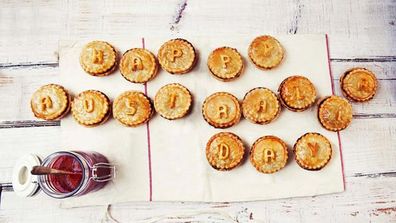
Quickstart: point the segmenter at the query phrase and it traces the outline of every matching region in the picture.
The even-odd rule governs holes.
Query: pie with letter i
[[[161,46],[158,53],[158,59],[160,64],[163,69],[169,73],[174,74],[183,74],[188,72],[192,69],[195,64],[197,60],[197,54],[194,47],[191,43],[184,39],[173,39],[168,41]]]
[[[244,117],[250,121],[254,123],[261,124],[266,124],[272,121],[277,118],[281,110],[281,106],[279,101],[275,93],[268,89],[263,87],[259,87],[251,90],[246,94],[243,100],[242,105],[242,112]]]
[[[102,41],[92,41],[84,46],[80,55],[80,64],[84,71],[93,76],[104,76],[108,75],[114,71],[116,67],[117,63],[117,52],[113,46],[106,42]]]
[[[111,111],[110,101],[108,97],[103,93],[99,91],[95,90],[88,90],[83,92],[82,92],[75,97],[72,103],[72,114],[75,120],[80,124],[89,127],[93,127],[105,122],[110,115]]]
[[[248,55],[251,60],[258,68],[263,69],[270,69],[278,66],[281,62],[284,56],[284,50],[282,46],[277,39],[273,37],[268,35],[263,35],[265,36],[260,36],[254,39],[251,43],[248,50]]]
[[[255,141],[250,152],[250,160],[253,165],[259,172],[266,173],[273,173],[278,171],[283,168],[286,164],[288,159],[288,152],[286,144],[282,140],[275,136],[264,136]]]
[[[352,105],[345,99],[341,97],[337,96],[329,96],[324,99],[319,103],[318,112],[318,119],[322,126],[328,130],[333,131],[339,131],[344,129],[348,127],[352,120],[353,116],[352,109]]]
[[[241,115],[241,111],[239,102],[237,98],[231,94],[226,92],[218,92],[213,94],[206,98],[203,104],[202,109],[203,116],[206,121],[211,125],[216,128],[226,128],[234,125],[239,122]]]
[[[133,83],[145,83],[147,82],[156,76],[158,69],[158,65],[154,54],[149,51],[145,49],[139,48],[134,48],[125,52],[122,57],[119,65],[120,71],[123,77],[127,80]]]
[[[283,81],[280,85],[278,90],[281,102],[288,109],[292,111],[299,112],[306,110],[314,104],[316,99],[316,90],[312,82],[308,78],[301,76],[290,76]]]
[[[113,105],[113,117],[121,123],[126,126],[133,127],[140,125],[146,122],[150,119],[153,112],[152,106],[150,100],[146,95],[141,92],[137,91],[126,91],[120,95],[114,100]]]
[[[323,168],[330,160],[332,155],[332,147],[330,141],[324,136],[318,133],[306,133],[297,140],[295,144],[293,149],[295,154],[295,159],[298,165],[304,169],[311,170],[319,170]]]
[[[378,83],[375,74],[367,69],[363,68],[354,68],[347,71],[341,76],[340,81],[341,85],[341,89],[344,95],[349,99],[353,101],[360,102],[364,102],[369,100],[373,98],[376,93]]]
[[[240,164],[242,160],[244,155],[245,149],[241,140],[238,136],[232,133],[228,132],[221,132],[212,136],[207,143],[206,148],[206,156],[209,163],[214,169],[223,171],[226,170],[230,170],[234,168]]]
[[[222,47],[216,49],[212,51],[208,58],[207,64],[210,71],[215,78],[222,81],[230,81],[240,76],[242,72],[244,67],[242,57],[236,49],[228,47]]]
[[[155,110],[163,117],[170,120],[178,119],[183,117],[188,114],[192,106],[192,96],[190,92],[187,88],[180,84],[172,83],[173,84],[168,84],[164,86],[159,89],[155,96],[154,103]]]
[[[70,96],[66,90],[62,86],[54,84],[49,84],[41,87],[33,94],[30,102],[32,111],[35,117],[46,120],[57,120],[63,117],[67,114],[70,109],[71,100]]]

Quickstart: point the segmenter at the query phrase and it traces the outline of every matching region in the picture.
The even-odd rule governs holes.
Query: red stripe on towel
[[[326,39],[327,55],[328,63],[328,67],[330,78],[332,90],[333,96],[335,93],[335,87],[333,81],[334,80],[333,77],[330,62],[329,44],[328,41],[328,36],[327,34],[325,35]],[[341,132],[337,131],[338,141],[340,154],[341,162],[342,171],[343,181],[344,191],[345,189],[345,179],[344,166],[342,152],[342,145],[341,140],[340,133]]]
[[[150,130],[149,121],[147,122],[146,123],[147,136],[148,150],[148,156],[149,174],[149,201],[152,201],[152,176],[151,159],[151,145],[150,134]],[[146,96],[148,90],[147,83],[145,83],[144,85],[144,89]],[[145,40],[146,39],[142,38],[142,48],[145,49]]]

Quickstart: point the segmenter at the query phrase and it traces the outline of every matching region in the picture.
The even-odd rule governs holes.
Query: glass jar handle
[[[115,166],[108,163],[97,163],[93,165],[91,173],[92,175],[91,179],[97,182],[104,182],[109,181],[115,178]],[[103,171],[102,173],[100,172]]]

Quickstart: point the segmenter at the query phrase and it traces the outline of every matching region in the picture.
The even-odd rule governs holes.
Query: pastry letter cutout
[[[83,103],[84,110],[89,113],[93,112],[94,110],[94,103],[93,99],[89,98],[90,99],[85,99]]]
[[[228,118],[228,107],[225,105],[220,105],[218,108],[218,118],[222,119],[223,118]]]
[[[126,113],[128,115],[132,115],[132,117],[135,113],[136,115],[137,109],[135,103],[129,99],[127,99],[126,102],[126,106],[128,110]]]
[[[220,143],[218,146],[218,149],[219,159],[223,160],[228,158],[230,153],[230,150],[228,145],[224,143]]]
[[[182,56],[183,54],[183,52],[179,49],[174,49],[171,51],[170,60],[171,62],[175,62],[175,59]]]
[[[311,155],[314,157],[316,157],[317,153],[319,149],[319,145],[317,143],[311,144],[313,143],[308,143],[308,147],[311,152]]]
[[[103,52],[102,50],[92,49],[92,62],[95,64],[102,64],[103,62],[104,57]]]
[[[171,109],[175,108],[176,104],[176,100],[177,96],[175,93],[171,93],[169,96],[169,106]]]
[[[52,101],[50,97],[49,96],[45,96],[41,98],[40,102],[41,106],[41,110],[44,111],[45,111],[50,108],[52,108]]]
[[[269,163],[274,161],[275,157],[275,154],[273,150],[271,149],[264,149],[263,154],[263,158],[265,163]]]
[[[223,66],[222,66],[225,70],[227,67],[227,65],[230,61],[231,63],[231,58],[229,56],[225,55],[222,55],[220,56],[223,63]]]
[[[132,69],[130,70],[134,71],[141,70],[143,69],[143,64],[141,58],[137,57],[134,57],[132,60],[131,65]]]

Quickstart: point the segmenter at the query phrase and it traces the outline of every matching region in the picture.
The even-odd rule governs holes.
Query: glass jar
[[[108,182],[114,178],[115,174],[115,166],[110,164],[107,158],[101,154],[96,152],[66,151],[59,151],[61,152],[56,152],[50,155],[43,160],[42,165],[48,167],[55,169],[68,171],[72,174],[56,174],[40,175],[38,178],[38,182],[41,189],[48,195],[55,198],[64,198],[84,195],[90,192],[96,191],[104,187]]]

